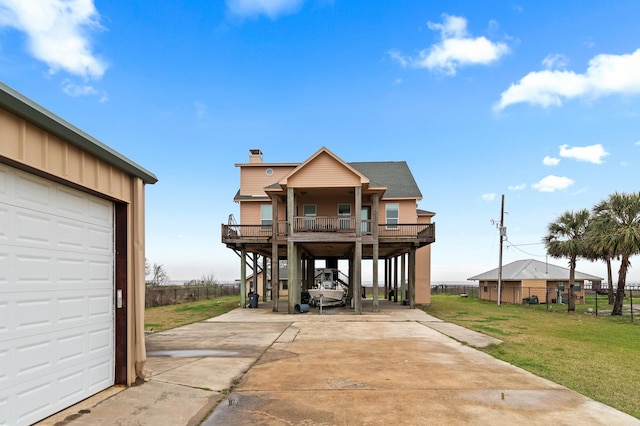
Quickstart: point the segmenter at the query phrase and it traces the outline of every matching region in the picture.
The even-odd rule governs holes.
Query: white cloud
[[[495,199],[496,195],[495,193],[486,193],[481,196],[484,201],[491,201]]]
[[[70,96],[74,97],[85,96],[99,96],[99,102],[104,103],[108,101],[108,97],[105,92],[101,92],[93,86],[86,84],[79,85],[72,82],[68,79],[65,79],[62,83],[62,88],[63,92]]]
[[[555,54],[553,55],[549,55],[543,59],[542,64],[546,69],[565,69],[569,62],[567,57],[561,54]]]
[[[49,67],[49,73],[53,74],[62,69],[72,74],[87,78],[99,79],[106,70],[106,64],[94,55],[88,35],[89,31],[103,30],[99,22],[100,17],[94,5],[92,0],[40,0],[36,2],[21,0],[0,0],[0,27],[12,27],[26,34],[30,53],[36,58],[46,63]]]
[[[603,146],[600,144],[582,147],[577,147],[569,148],[567,144],[560,146],[559,156],[567,158],[572,158],[578,161],[588,162],[596,164],[602,164],[602,158],[610,154],[605,151]]]
[[[509,106],[518,103],[527,103],[544,107],[562,105],[563,99],[570,99],[580,97],[586,97],[597,98],[613,94],[635,94],[640,93],[640,48],[631,54],[617,55],[600,54],[591,59],[586,72],[582,74],[566,70],[546,70],[530,72],[518,82],[513,84],[501,94],[501,98],[494,108],[497,112]]]
[[[512,185],[508,186],[508,189],[512,191],[520,191],[525,189],[526,188],[526,184],[524,183],[522,184],[516,185]]]
[[[538,182],[532,185],[532,188],[537,190],[541,192],[553,192],[557,190],[565,189],[573,184],[575,182],[571,179],[566,177],[560,177],[552,175],[549,175]]]
[[[465,18],[444,14],[442,23],[436,23],[428,22],[429,29],[440,32],[441,42],[419,52],[417,57],[413,58],[402,54],[394,50],[390,51],[389,55],[400,63],[403,67],[410,66],[443,72],[448,75],[455,75],[459,67],[469,65],[487,65],[496,61],[509,52],[509,48],[505,43],[499,42],[493,43],[484,36],[472,38],[467,31],[467,22]]]
[[[553,157],[545,156],[543,160],[543,164],[549,166],[555,166],[559,164],[560,163],[560,159]]]
[[[271,19],[275,19],[281,15],[292,14],[297,12],[302,6],[305,0],[226,0],[227,9],[231,14],[243,17],[251,17],[263,14],[267,16]]]
[[[634,144],[637,146],[640,146],[640,141],[638,141]]]

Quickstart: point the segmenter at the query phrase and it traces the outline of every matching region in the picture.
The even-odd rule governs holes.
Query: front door
[[[370,234],[371,232],[371,215],[372,209],[371,211],[371,206],[362,206],[361,213],[361,230],[363,234]]]

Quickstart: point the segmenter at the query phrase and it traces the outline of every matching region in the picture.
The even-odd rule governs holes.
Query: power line
[[[508,240],[506,240],[510,247],[512,247],[527,255],[535,257],[546,257],[546,253],[545,255],[539,255],[530,253],[523,250],[518,247],[518,246],[527,245],[534,245],[532,244],[525,244],[515,245]]]

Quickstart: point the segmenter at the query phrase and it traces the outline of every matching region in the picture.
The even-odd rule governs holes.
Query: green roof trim
[[[88,134],[33,101],[0,81],[0,107],[5,109],[73,145],[93,155],[103,161],[133,176],[141,178],[145,184],[154,184],[159,180],[155,175]]]

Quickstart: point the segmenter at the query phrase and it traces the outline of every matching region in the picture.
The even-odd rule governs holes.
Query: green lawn
[[[505,343],[485,349],[488,354],[567,387],[634,416],[640,419],[640,321],[631,322],[630,317],[595,316],[586,312],[588,308],[594,308],[594,300],[590,298],[585,305],[578,305],[576,312],[568,314],[565,307],[555,305],[548,312],[546,305],[506,305],[498,306],[494,303],[451,295],[433,295],[431,306],[422,308],[429,314],[455,324],[501,339]],[[609,309],[603,297],[599,302],[599,309]]]
[[[239,296],[235,295],[180,304],[154,307],[145,309],[145,331],[153,328],[154,332],[157,332],[208,319],[225,313],[239,306]]]

